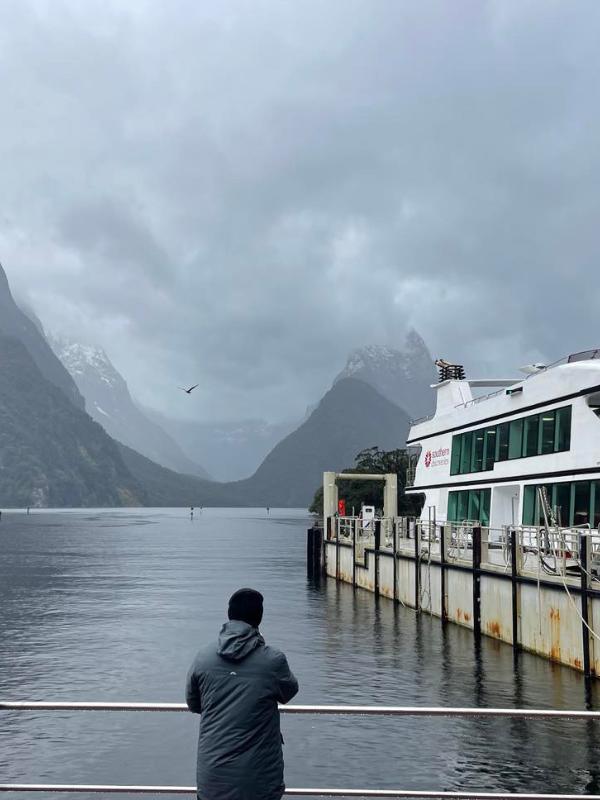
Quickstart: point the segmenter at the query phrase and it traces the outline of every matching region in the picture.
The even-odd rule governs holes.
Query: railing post
[[[353,519],[352,534],[352,584],[355,589],[356,586],[356,544],[357,526],[357,522],[356,518]]]
[[[393,599],[394,603],[398,603],[398,595],[397,578],[398,572],[397,545],[397,522],[395,516],[392,520],[392,544],[393,566]]]
[[[588,532],[582,532],[580,535],[580,554],[581,576],[581,605],[582,627],[583,667],[584,677],[588,680],[591,676],[590,645],[589,622],[589,600],[590,576],[589,572],[590,554],[590,536]]]
[[[441,619],[442,623],[447,622],[447,590],[446,583],[447,579],[446,568],[446,525],[440,525],[440,559],[441,603]]]
[[[310,578],[321,575],[321,556],[323,547],[322,532],[318,527],[314,526],[308,529],[307,542],[307,572]]]
[[[419,520],[415,520],[413,524],[414,525],[415,551],[415,609],[420,611],[420,534],[420,529]]]
[[[336,579],[338,582],[340,578],[339,559],[339,550],[340,546],[339,541],[339,526],[336,518],[334,518],[335,524],[335,530],[336,532],[335,537],[336,559]]]
[[[480,586],[481,582],[481,527],[474,527],[472,535],[473,541],[473,548],[472,552],[473,556],[473,630],[476,640],[481,636],[481,590]]]
[[[512,643],[515,656],[520,648],[519,639],[519,596],[518,571],[517,532],[515,528],[510,528],[511,574],[512,618]]]
[[[381,520],[377,519],[374,524],[374,593],[376,597],[379,595],[379,568],[381,533]]]

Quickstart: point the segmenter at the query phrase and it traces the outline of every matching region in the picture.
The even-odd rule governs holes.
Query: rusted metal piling
[[[359,518],[331,516],[325,520],[325,536],[320,539],[309,530],[310,570],[322,570],[326,575],[440,618],[443,623],[450,622],[470,628],[478,640],[482,634],[511,644],[516,655],[522,649],[574,668],[588,677],[600,676],[600,639],[593,627],[600,629],[600,535],[593,531],[558,531],[553,545],[549,547],[547,532],[536,529],[510,526],[502,531],[491,531],[476,524],[431,523],[402,518],[382,519],[373,526]],[[318,560],[315,555],[315,547],[322,553]]]

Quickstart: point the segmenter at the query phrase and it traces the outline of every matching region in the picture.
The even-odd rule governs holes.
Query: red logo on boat
[[[427,451],[425,455],[425,466],[428,467],[431,465],[432,458],[432,454],[431,451]]]

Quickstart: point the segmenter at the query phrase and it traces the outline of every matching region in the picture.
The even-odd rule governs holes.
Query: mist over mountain
[[[62,337],[55,336],[49,338],[54,351],[72,377],[85,400],[88,413],[115,439],[161,465],[175,471],[207,478],[211,478],[206,470],[192,459],[187,457],[175,440],[164,431],[160,425],[148,418],[132,398],[126,381],[116,369],[103,349],[95,346],[85,345]]]
[[[41,323],[36,318],[32,319],[18,307],[13,298],[5,271],[0,263],[0,334],[18,339],[24,345],[43,376],[64,392],[65,396],[76,406],[81,409],[85,408],[85,403],[72,378],[52,350],[39,327]]]
[[[124,463],[117,445],[84,410],[74,405],[63,391],[45,377],[22,342],[15,338],[0,334],[0,507],[93,507],[143,505],[147,503],[147,496],[140,483],[134,479]]]
[[[170,434],[188,458],[201,460],[208,468],[210,475],[217,481],[233,481],[245,478],[253,474],[262,461],[276,444],[298,426],[299,422],[269,423],[263,420],[248,420],[217,422],[172,419],[150,409],[144,408],[145,414]]]
[[[322,481],[323,471],[340,470],[351,466],[358,452],[369,446],[378,446],[383,449],[390,449],[404,446],[409,428],[409,418],[407,414],[384,397],[364,381],[350,378],[339,379],[322,399],[308,419],[296,430],[283,439],[269,454],[252,477],[230,486],[238,497],[249,498],[257,505],[308,507],[315,490]]]
[[[45,339],[42,324],[31,311],[31,318],[15,306],[4,272],[0,274],[1,322],[0,353],[0,505],[77,506],[163,505],[308,506],[325,470],[339,470],[353,464],[356,453],[369,446],[392,449],[404,446],[410,420],[405,410],[389,400],[392,395],[413,413],[427,408],[428,386],[435,376],[431,359],[422,339],[412,331],[403,350],[370,346],[351,353],[344,371],[297,428],[292,423],[277,425],[254,421],[220,424],[207,422],[165,421],[187,448],[188,454],[158,425],[156,412],[143,413],[131,396],[125,378],[119,374],[103,350],[71,341],[53,340],[58,359]],[[203,461],[216,473],[250,477],[222,483],[211,481],[188,453],[201,454]],[[82,409],[84,395],[89,414]]]
[[[437,375],[432,357],[423,339],[415,330],[411,330],[407,335],[404,347],[400,349],[378,345],[370,345],[356,349],[349,355],[346,365],[336,379],[353,378],[365,381],[390,401],[404,410],[414,419],[431,413],[434,409],[434,395],[429,386],[437,381]]]
[[[405,442],[409,426],[409,416],[363,381],[354,379],[341,379],[329,390],[306,421],[274,447],[253,475],[249,479],[227,483],[213,483],[175,474],[132,452],[121,448],[125,462],[136,479],[143,485],[150,505],[195,505],[308,507],[325,471],[350,467],[359,451],[374,444],[386,449],[401,447]]]

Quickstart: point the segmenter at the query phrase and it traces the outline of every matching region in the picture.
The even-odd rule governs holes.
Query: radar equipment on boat
[[[533,375],[545,370],[547,367],[547,365],[540,363],[531,363],[533,364],[526,365],[519,368],[519,371],[527,375]]]

